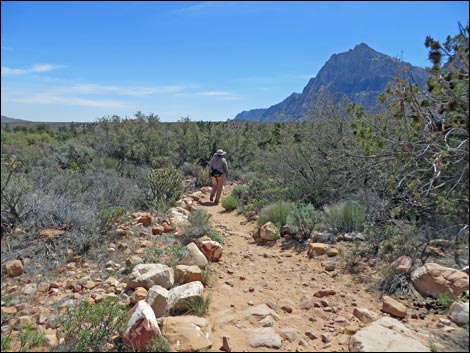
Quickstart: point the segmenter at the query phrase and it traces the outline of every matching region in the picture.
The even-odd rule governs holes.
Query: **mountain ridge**
[[[266,122],[299,121],[317,118],[310,116],[308,110],[316,99],[320,96],[330,96],[338,100],[344,97],[358,104],[370,109],[378,108],[377,98],[385,89],[388,83],[396,77],[402,76],[404,71],[409,72],[418,85],[424,85],[428,77],[426,70],[376,51],[363,42],[346,52],[333,54],[320,70],[316,76],[311,78],[301,93],[294,92],[282,101],[267,108],[260,108],[241,112],[233,119],[239,121],[257,121]]]
[[[1,123],[26,123],[31,121],[20,119],[12,118],[5,116],[1,115]]]

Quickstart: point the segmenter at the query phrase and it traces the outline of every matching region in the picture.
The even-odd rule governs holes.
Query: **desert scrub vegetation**
[[[209,296],[196,296],[194,297],[188,298],[185,302],[185,309],[181,310],[181,314],[182,313],[190,315],[194,315],[202,317],[206,315],[209,309],[211,301]]]
[[[23,352],[30,351],[34,351],[44,343],[45,339],[45,333],[35,328],[30,324],[21,328],[16,337],[14,338],[11,336],[13,327],[12,326],[8,327],[8,331],[2,332],[1,341],[1,348],[2,352],[11,350]]]
[[[171,267],[174,267],[180,263],[183,258],[187,255],[187,250],[185,246],[179,245],[170,245],[172,246],[146,248],[146,258],[148,262],[155,263],[159,263],[164,264]]]
[[[106,351],[105,345],[110,342],[115,335],[123,335],[129,318],[127,309],[124,305],[120,304],[118,298],[107,298],[93,305],[83,300],[77,307],[68,307],[66,313],[60,317],[61,324],[60,331],[65,340],[63,346],[59,348],[69,351],[83,352],[88,351]]]
[[[233,188],[232,195],[237,201],[236,210],[251,219],[258,215],[264,217],[264,207],[283,201],[297,203],[299,215],[285,223],[298,223],[300,238],[306,238],[313,227],[329,227],[337,231],[363,230],[369,246],[368,256],[383,257],[383,261],[394,261],[393,257],[406,253],[424,263],[432,259],[424,249],[433,239],[442,238],[450,242],[449,257],[460,269],[468,264],[468,255],[461,250],[468,245],[469,232],[468,99],[468,24],[441,43],[429,37],[425,41],[431,63],[427,88],[418,87],[399,77],[381,96],[382,109],[371,112],[345,99],[324,96],[312,101],[308,108],[306,121],[293,123],[217,122],[195,122],[186,117],[175,123],[162,123],[157,115],[137,112],[134,117],[105,116],[94,123],[35,124],[21,125],[2,124],[1,206],[2,216],[2,238],[8,242],[1,249],[2,259],[9,260],[21,255],[31,257],[34,263],[60,263],[67,259],[66,248],[86,256],[101,234],[101,210],[122,207],[131,212],[137,210],[162,210],[175,202],[183,190],[178,181],[183,181],[189,190],[205,184],[207,177],[207,164],[223,140],[231,172],[230,181],[247,183]],[[38,232],[45,228],[61,229],[67,231],[60,238],[37,244]],[[325,219],[318,220],[318,215],[301,216],[299,210],[309,205],[316,210],[324,210]],[[191,237],[211,233],[202,222],[188,231]],[[11,164],[13,156],[20,164]]]
[[[290,213],[294,211],[295,205],[290,202],[281,201],[266,206],[261,209],[257,223],[259,227],[268,222],[271,222],[275,224],[277,228],[280,228],[287,223],[287,218]]]
[[[345,201],[333,205],[325,206],[323,212],[323,219],[324,223],[337,232],[345,232],[362,231],[364,228],[364,224],[366,220],[366,208],[357,203],[352,201]]]
[[[171,345],[169,341],[166,337],[162,335],[157,335],[159,336],[153,336],[145,350],[147,352],[169,352],[171,349]]]
[[[316,210],[312,204],[307,204],[305,205],[296,205],[289,213],[286,218],[286,223],[290,226],[291,232],[294,236],[296,238],[300,240],[305,240],[309,238],[316,225],[320,222],[320,213]]]
[[[190,214],[188,218],[189,224],[184,227],[185,244],[197,239],[206,236],[213,240],[223,244],[224,241],[222,235],[216,230],[212,227],[209,221],[211,215],[205,211],[201,209],[194,209]]]
[[[174,166],[170,165],[165,167],[154,169],[150,169],[147,174],[147,178],[150,185],[152,200],[157,209],[160,208],[162,201],[164,204],[172,201],[175,202],[182,195],[182,175]]]
[[[231,195],[227,195],[229,196],[225,197],[221,200],[221,204],[224,209],[228,211],[231,211],[237,209],[238,205],[238,199]]]
[[[189,224],[184,229],[184,234],[191,239],[198,238],[208,234],[210,230],[211,226],[210,227],[209,221],[210,215],[205,211],[201,209],[197,209],[190,213],[188,218]]]

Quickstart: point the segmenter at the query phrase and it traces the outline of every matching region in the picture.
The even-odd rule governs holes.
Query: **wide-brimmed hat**
[[[226,154],[226,152],[221,149],[218,149],[216,152],[216,154],[222,156]]]

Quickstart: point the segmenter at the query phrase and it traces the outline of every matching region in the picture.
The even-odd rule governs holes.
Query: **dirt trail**
[[[278,240],[273,246],[257,245],[251,236],[256,228],[256,222],[249,222],[235,211],[228,212],[220,205],[212,205],[206,193],[197,207],[206,211],[211,215],[211,224],[224,236],[224,251],[220,262],[211,264],[213,277],[207,292],[212,300],[207,318],[213,323],[214,344],[211,351],[219,351],[222,346],[222,336],[230,336],[232,351],[272,351],[272,348],[261,347],[255,348],[249,346],[248,329],[271,326],[252,317],[244,318],[243,311],[267,303],[280,317],[272,322],[272,326],[278,334],[286,328],[297,329],[298,335],[291,340],[283,339],[279,351],[348,351],[349,336],[345,328],[353,324],[362,328],[362,323],[352,315],[354,307],[363,307],[371,310],[380,316],[381,301],[378,293],[368,289],[367,285],[357,283],[349,274],[344,274],[339,267],[339,262],[335,271],[329,273],[323,269],[322,263],[331,259],[324,256],[308,259],[306,251],[286,246],[284,240]],[[314,298],[314,305],[309,309],[302,309],[299,304],[303,296],[310,296],[322,289],[333,289],[337,294],[321,298]],[[328,333],[331,342],[322,342],[322,333]],[[224,188],[224,195],[228,195],[231,189],[230,186]]]

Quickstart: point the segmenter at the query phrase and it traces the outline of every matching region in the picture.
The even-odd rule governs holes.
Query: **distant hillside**
[[[269,122],[276,121],[300,121],[306,119],[306,111],[318,95],[330,96],[340,99],[345,95],[351,100],[367,108],[373,108],[377,106],[377,96],[384,91],[388,82],[401,75],[404,67],[408,70],[418,85],[425,85],[428,75],[425,69],[403,62],[374,50],[362,42],[353,49],[343,53],[333,55],[320,70],[315,78],[311,78],[301,94],[293,93],[283,101],[266,109],[256,109],[239,113],[234,120],[241,120]]]
[[[2,115],[1,118],[1,123],[25,123],[30,122],[30,121],[19,119],[12,118],[8,117]]]

